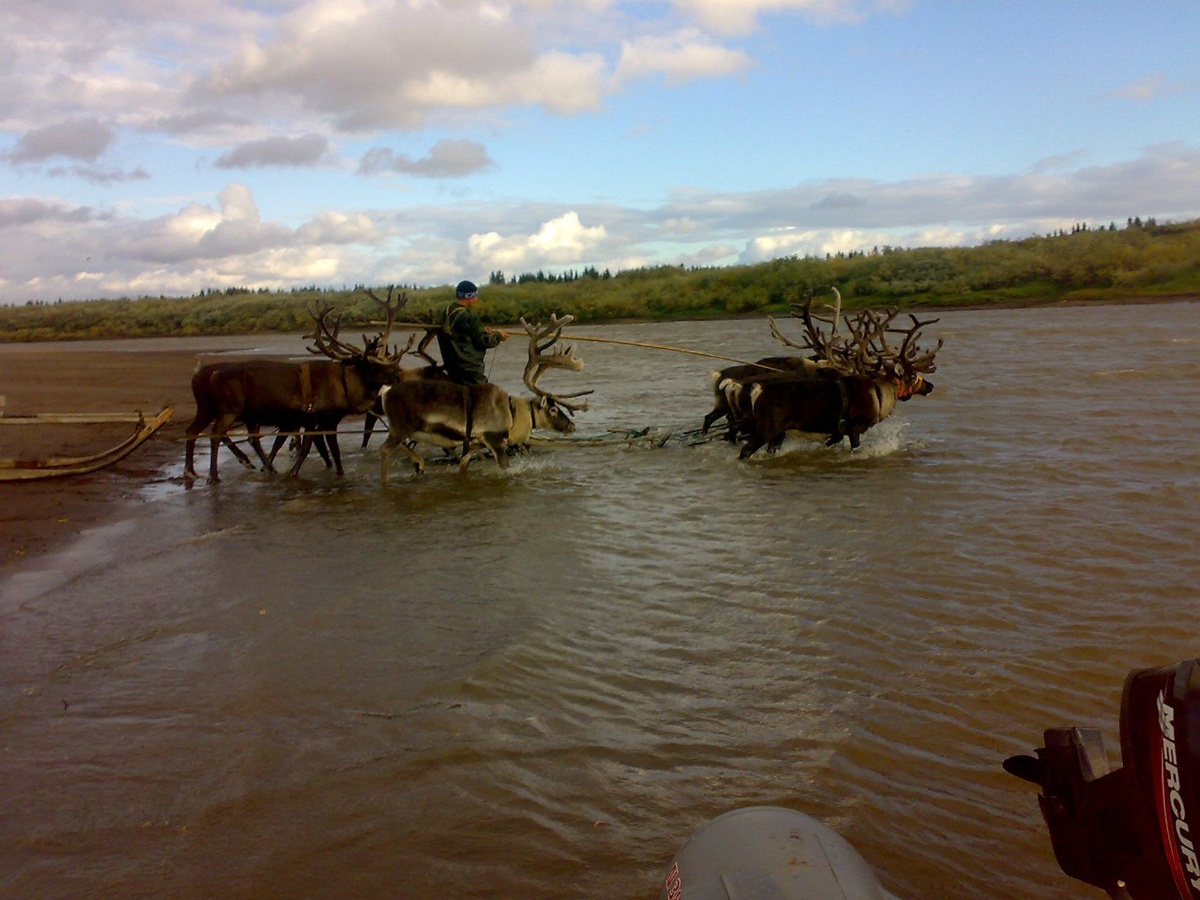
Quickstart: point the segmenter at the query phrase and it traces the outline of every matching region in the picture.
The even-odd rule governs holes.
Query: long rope
[[[694,355],[744,365],[757,365],[765,370],[780,371],[773,367],[738,358],[702,351],[666,345],[622,339],[582,336],[575,333],[562,338],[566,341],[580,341],[613,344]],[[426,330],[434,326],[424,323],[393,323],[393,328],[412,330]],[[527,336],[525,332],[509,329],[494,329],[510,337],[517,336]]]
[[[708,352],[644,342],[620,339],[582,336],[575,334],[568,336],[564,336],[563,341],[583,341],[621,345],[688,354],[746,365],[758,365],[758,363],[741,359]],[[521,332],[508,332],[512,334],[521,334]],[[768,366],[761,366],[765,369],[772,368]]]

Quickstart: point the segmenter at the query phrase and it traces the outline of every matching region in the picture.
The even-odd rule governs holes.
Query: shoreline
[[[1200,302],[1200,294],[1188,293],[1122,297],[1067,297],[1056,299],[1046,299],[1034,297],[977,302],[915,303],[910,305],[872,304],[844,306],[845,311],[864,309],[897,309],[901,312],[930,311],[938,312],[961,311],[1013,310],[1123,305],[1159,305]],[[60,339],[29,341],[7,339],[0,334],[0,352],[7,348],[37,346],[49,347],[62,343],[86,345],[110,341],[164,341],[183,340],[208,341],[271,339],[287,335],[304,336],[303,329],[294,331],[276,331],[175,335],[149,335],[135,336],[107,335],[91,338],[68,337]],[[608,325],[647,324],[678,322],[735,321],[759,319],[788,314],[787,309],[758,309],[745,312],[689,312],[681,315],[629,316],[575,321],[571,327],[596,327]],[[515,321],[490,321],[485,307],[481,311],[488,326],[514,328],[520,324]],[[348,322],[345,326],[351,329],[376,326],[379,322]],[[4,393],[0,383],[0,397]]]

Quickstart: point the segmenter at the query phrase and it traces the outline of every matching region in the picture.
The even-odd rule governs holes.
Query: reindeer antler
[[[907,329],[891,329],[892,333],[903,334],[904,338],[897,356],[897,360],[905,375],[911,377],[912,375],[936,372],[935,354],[944,346],[944,338],[939,338],[936,346],[931,350],[922,352],[916,342],[922,328],[940,321],[940,317],[920,322],[916,315],[910,314],[912,325]]]
[[[773,317],[768,317],[772,335],[787,345],[811,354],[812,359],[825,362],[839,368],[846,368],[854,356],[855,340],[852,328],[850,335],[839,335],[838,331],[842,299],[839,290],[834,286],[835,304],[832,316],[827,319],[813,313],[814,292],[810,289],[803,301],[792,304],[791,316],[800,320],[804,326],[805,343],[798,343],[785,336]],[[819,323],[830,325],[829,334],[824,334]]]
[[[546,352],[560,341],[562,329],[573,320],[574,316],[566,315],[561,318],[552,313],[550,324],[529,323],[522,317],[519,321],[530,337],[529,360],[525,368],[523,378],[526,387],[536,395],[553,400],[562,407],[572,411],[582,411],[587,409],[587,402],[573,403],[567,401],[595,392],[588,390],[563,395],[554,394],[539,387],[537,382],[548,368],[564,368],[574,371],[582,370],[584,361],[575,355],[574,348],[569,346],[551,353]]]
[[[306,347],[311,353],[323,355],[334,360],[346,360],[364,354],[364,350],[345,343],[338,338],[342,316],[333,314],[334,307],[326,302],[320,302],[311,307],[309,311],[314,321],[314,332],[305,336],[314,342],[315,346]]]
[[[389,353],[387,346],[398,313],[408,302],[407,293],[403,290],[393,300],[394,286],[388,285],[386,300],[382,299],[370,288],[364,288],[364,293],[383,308],[385,313],[384,329],[373,339],[376,352],[368,355],[377,356],[382,362],[398,364],[401,357],[412,348],[415,338],[414,334],[403,351],[394,346]],[[364,334],[364,348],[367,344],[367,339]]]
[[[832,317],[824,318],[812,312],[813,294],[810,290],[804,301],[792,304],[792,315],[804,324],[804,342],[795,341],[785,336],[774,318],[769,318],[772,335],[785,344],[810,354],[812,359],[823,361],[845,372],[870,375],[887,375],[911,382],[918,375],[936,371],[935,355],[945,343],[941,338],[932,350],[922,351],[917,342],[922,328],[937,323],[940,319],[921,320],[910,313],[911,325],[906,328],[894,327],[893,323],[900,311],[896,309],[884,309],[880,311],[862,310],[842,318],[847,326],[844,333],[838,334],[841,300],[840,292],[833,287],[836,303]],[[900,348],[896,350],[888,341],[888,334],[904,336]],[[830,326],[828,334],[821,328],[822,323]]]
[[[386,317],[383,330],[373,337],[362,335],[362,347],[356,346],[340,339],[341,314],[334,315],[334,307],[326,301],[316,304],[308,310],[314,321],[314,332],[305,336],[314,342],[306,348],[312,353],[323,355],[333,360],[370,359],[386,365],[399,365],[400,358],[411,349],[415,335],[407,347],[402,350],[397,347],[389,349],[387,345],[398,313],[407,303],[407,294],[402,292],[394,298],[394,286],[389,286],[386,300],[381,299],[369,288],[362,289],[373,300],[384,308]]]

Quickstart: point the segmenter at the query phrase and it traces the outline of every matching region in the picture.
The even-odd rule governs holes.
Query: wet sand
[[[133,501],[149,481],[162,477],[163,466],[178,462],[177,476],[182,472],[183,431],[195,412],[189,381],[197,359],[195,351],[123,352],[99,350],[66,353],[20,345],[0,345],[0,396],[5,397],[4,416],[52,413],[144,413],[148,418],[167,404],[175,410],[172,419],[156,436],[124,460],[107,469],[87,475],[22,483],[0,483],[0,572],[19,560],[60,547],[111,515],[114,505]],[[76,425],[0,425],[0,457],[33,458],[86,455],[116,445],[133,430],[130,424]]]

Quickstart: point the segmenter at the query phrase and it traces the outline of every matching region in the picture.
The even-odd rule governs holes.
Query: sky
[[[1193,0],[591,0],[156,0],[5,0],[0,7],[0,303],[193,294],[209,289],[440,285],[528,272],[619,271],[652,265],[723,266],[892,246],[965,246],[1141,217],[1174,222],[1200,217],[1200,6]]]

